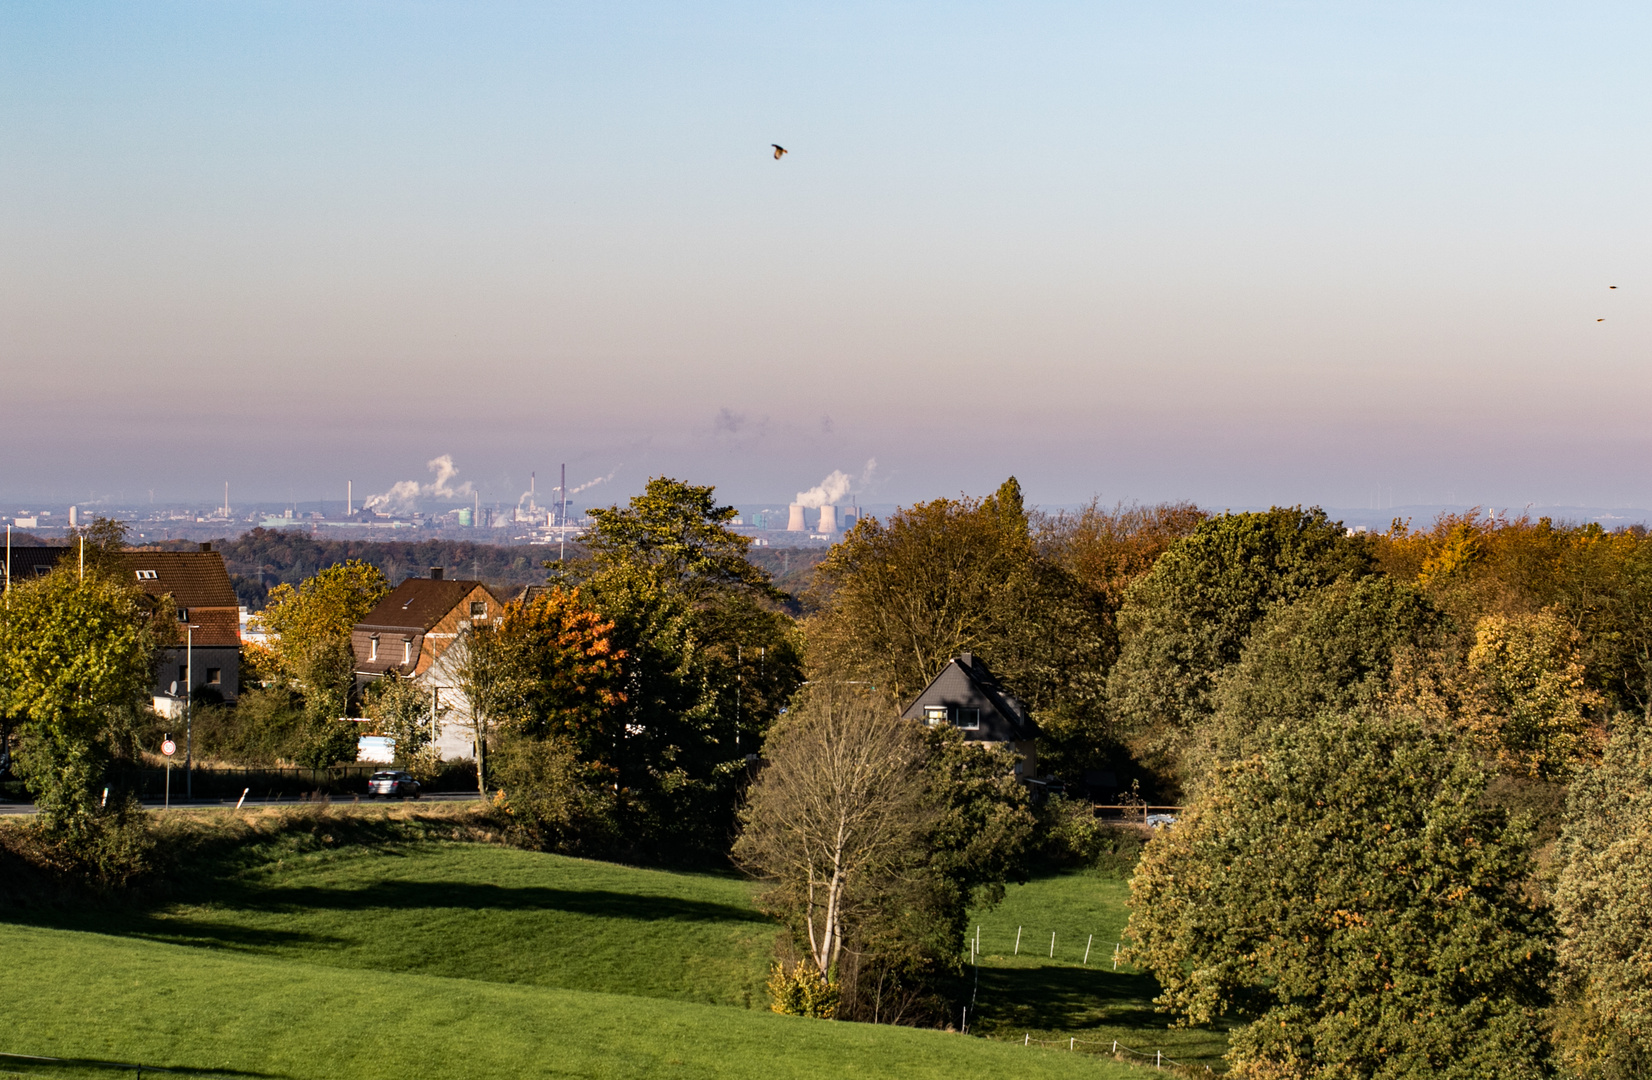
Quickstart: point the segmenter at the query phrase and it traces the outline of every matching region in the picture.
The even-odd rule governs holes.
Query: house
[[[463,631],[478,623],[496,623],[503,614],[504,603],[479,581],[446,579],[442,568],[432,568],[428,578],[408,578],[389,593],[351,632],[358,688],[391,672],[404,677],[423,676]]]
[[[1016,777],[1029,781],[1037,776],[1036,738],[1038,731],[1025,706],[1004,688],[981,660],[966,652],[951,661],[901,714],[904,719],[917,720],[931,726],[948,725],[961,730],[966,740],[1008,747],[1021,758],[1015,765]]]
[[[239,692],[239,603],[221,553],[213,550],[211,543],[201,543],[198,551],[165,551],[140,548],[119,552],[119,560],[132,581],[153,597],[170,596],[176,609],[178,644],[160,654],[153,690],[155,709],[168,717],[181,712],[186,686],[194,702],[237,700]],[[74,558],[72,548],[66,557]]]
[[[153,597],[170,596],[176,609],[178,644],[161,652],[152,691],[155,709],[168,717],[181,714],[187,686],[195,701],[233,701],[238,697],[240,648],[239,605],[221,553],[203,542],[197,551],[168,551],[140,548],[121,551],[118,556],[122,575]],[[12,548],[6,565],[12,583],[47,574],[63,559],[73,568],[79,552],[72,546]]]

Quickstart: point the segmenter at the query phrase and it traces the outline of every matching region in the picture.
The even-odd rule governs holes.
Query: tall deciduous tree
[[[583,595],[611,627],[612,646],[625,652],[623,696],[608,712],[622,738],[610,758],[629,801],[630,833],[640,842],[666,845],[678,853],[722,845],[730,833],[747,754],[756,752],[766,728],[802,680],[800,642],[790,618],[778,607],[784,597],[745,555],[750,540],[727,527],[736,511],[716,503],[713,489],[659,477],[626,505],[591,511],[596,523],[584,540],[591,557],[567,568],[552,562],[553,581],[582,582]]]
[[[351,629],[389,592],[389,583],[378,568],[353,559],[324,569],[295,588],[283,583],[270,591],[267,607],[258,617],[259,625],[276,636],[274,647],[276,667],[303,694],[308,730],[298,755],[299,763],[313,768],[327,766],[344,757],[354,757],[355,732],[336,721],[346,713],[354,680],[354,658],[350,642]]]
[[[990,498],[939,499],[899,510],[885,522],[867,518],[849,532],[816,571],[819,612],[808,622],[811,673],[816,677],[859,680],[873,685],[891,704],[906,704],[955,657],[966,651],[978,654],[1035,714],[1048,737],[1040,754],[1061,767],[1067,745],[1100,740],[1100,695],[1111,652],[1105,612],[1098,595],[1036,549],[1017,482],[1012,477]]]
[[[919,726],[900,720],[872,696],[825,686],[775,728],[766,747],[766,765],[741,816],[743,829],[733,851],[737,860],[776,885],[768,903],[796,917],[820,979],[833,982],[854,911],[869,904],[868,889],[891,869],[903,865],[926,826],[920,774],[925,752]]]
[[[1226,1016],[1249,1022],[1232,1036],[1230,1055],[1236,1075],[1269,1078],[1534,1077],[1548,1075],[1539,1027],[1549,957],[1544,928],[1522,894],[1529,874],[1529,832],[1483,798],[1489,776],[1474,759],[1405,721],[1331,714],[1311,724],[1279,729],[1263,755],[1223,767],[1181,820],[1150,844],[1131,882],[1130,959],[1154,972],[1164,989],[1158,1003],[1183,1023],[1202,1024]]]

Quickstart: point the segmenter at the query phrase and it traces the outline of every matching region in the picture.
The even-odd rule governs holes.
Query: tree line
[[[780,591],[709,489],[659,477],[626,505],[599,510],[578,559],[545,565],[549,589],[457,644],[458,670],[479,732],[478,780],[504,827],[522,844],[588,854],[654,859],[729,857],[768,883],[762,903],[789,927],[795,951],[770,984],[777,1008],[820,1016],[926,1024],[952,1017],[961,980],[965,913],[1037,867],[1085,861],[1117,843],[1077,799],[1032,800],[1005,750],[897,719],[899,711],[960,652],[974,652],[1030,707],[1040,727],[1040,769],[1078,789],[1101,773],[1135,796],[1182,803],[1181,820],[1150,843],[1133,879],[1129,955],[1159,978],[1171,1023],[1237,1022],[1231,1060],[1241,1076],[1648,1075],[1652,974],[1645,943],[1652,847],[1652,542],[1644,532],[1470,513],[1356,535],[1315,508],[1214,515],[1188,504],[1102,507],[1047,515],[1026,507],[1014,478],[988,496],[937,499],[861,522],[827,553],[801,597]],[[239,727],[287,709],[281,755],[334,755],[339,702],[377,721],[416,767],[429,767],[424,697],[392,679],[349,701],[348,630],[390,587],[381,570],[349,560],[271,592],[264,614],[280,645],[251,659],[262,687],[242,697]],[[135,706],[117,678],[94,693],[51,689],[24,672],[61,662],[25,643],[87,586],[47,576],[8,609],[0,640],[8,715],[22,719],[19,760],[44,800],[87,809],[99,762],[132,751],[112,717]],[[106,624],[138,625],[131,589],[108,582]],[[137,656],[156,640],[111,636],[109,649]]]

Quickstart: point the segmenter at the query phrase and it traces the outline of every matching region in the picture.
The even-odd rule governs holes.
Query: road
[[[356,799],[363,803],[424,802],[452,802],[477,801],[477,793],[432,793],[424,795],[418,800],[391,799],[374,800],[353,796],[331,798],[333,804],[347,804]],[[235,799],[185,801],[180,798],[173,798],[169,808],[175,810],[232,808],[237,804]],[[303,806],[310,800],[294,797],[255,797],[249,796],[242,805],[247,808],[282,805],[289,806]],[[25,816],[34,814],[37,808],[31,803],[0,803],[0,816]],[[159,810],[168,808],[162,800],[144,800],[143,804],[146,809]]]

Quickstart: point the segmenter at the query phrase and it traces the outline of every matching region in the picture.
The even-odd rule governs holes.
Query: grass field
[[[1003,904],[974,914],[971,926],[980,928],[978,1012],[970,1024],[972,1033],[1000,1039],[1030,1038],[1063,1044],[1075,1038],[1080,1049],[1110,1051],[1113,1040],[1147,1056],[1159,1051],[1175,1061],[1218,1068],[1228,1045],[1226,1031],[1167,1028],[1168,1017],[1153,1010],[1152,999],[1159,991],[1151,977],[1124,966],[1114,969],[1113,952],[1127,921],[1128,885],[1117,873],[1074,871],[1009,886]]]
[[[1022,1047],[1022,1036],[1092,1038],[1128,1031],[1127,1046],[1176,1047],[1178,1059],[1213,1057],[1221,1048],[1208,1032],[1198,1047],[1148,1011],[1152,985],[1139,975],[1084,969],[1067,938],[1081,931],[1114,940],[1123,922],[1122,881],[1099,874],[1062,875],[1011,888],[1006,904],[982,917],[981,1012],[971,1029],[990,1038],[779,1017],[767,1012],[763,983],[779,929],[753,908],[751,883],[731,875],[650,870],[446,839],[465,810],[390,812],[374,808],[304,820],[268,815],[223,820],[262,823],[178,871],[166,897],[118,905],[13,907],[0,927],[0,951],[10,962],[0,985],[0,1052],[142,1064],[221,1075],[288,1077],[799,1076],[852,1071],[863,1076],[1129,1076],[1136,1071],[1086,1054]],[[108,1076],[107,1068],[0,1060],[0,1076]],[[1028,956],[1037,933],[1057,932],[1056,958]],[[1026,924],[1021,957],[1012,955],[1014,925]]]

